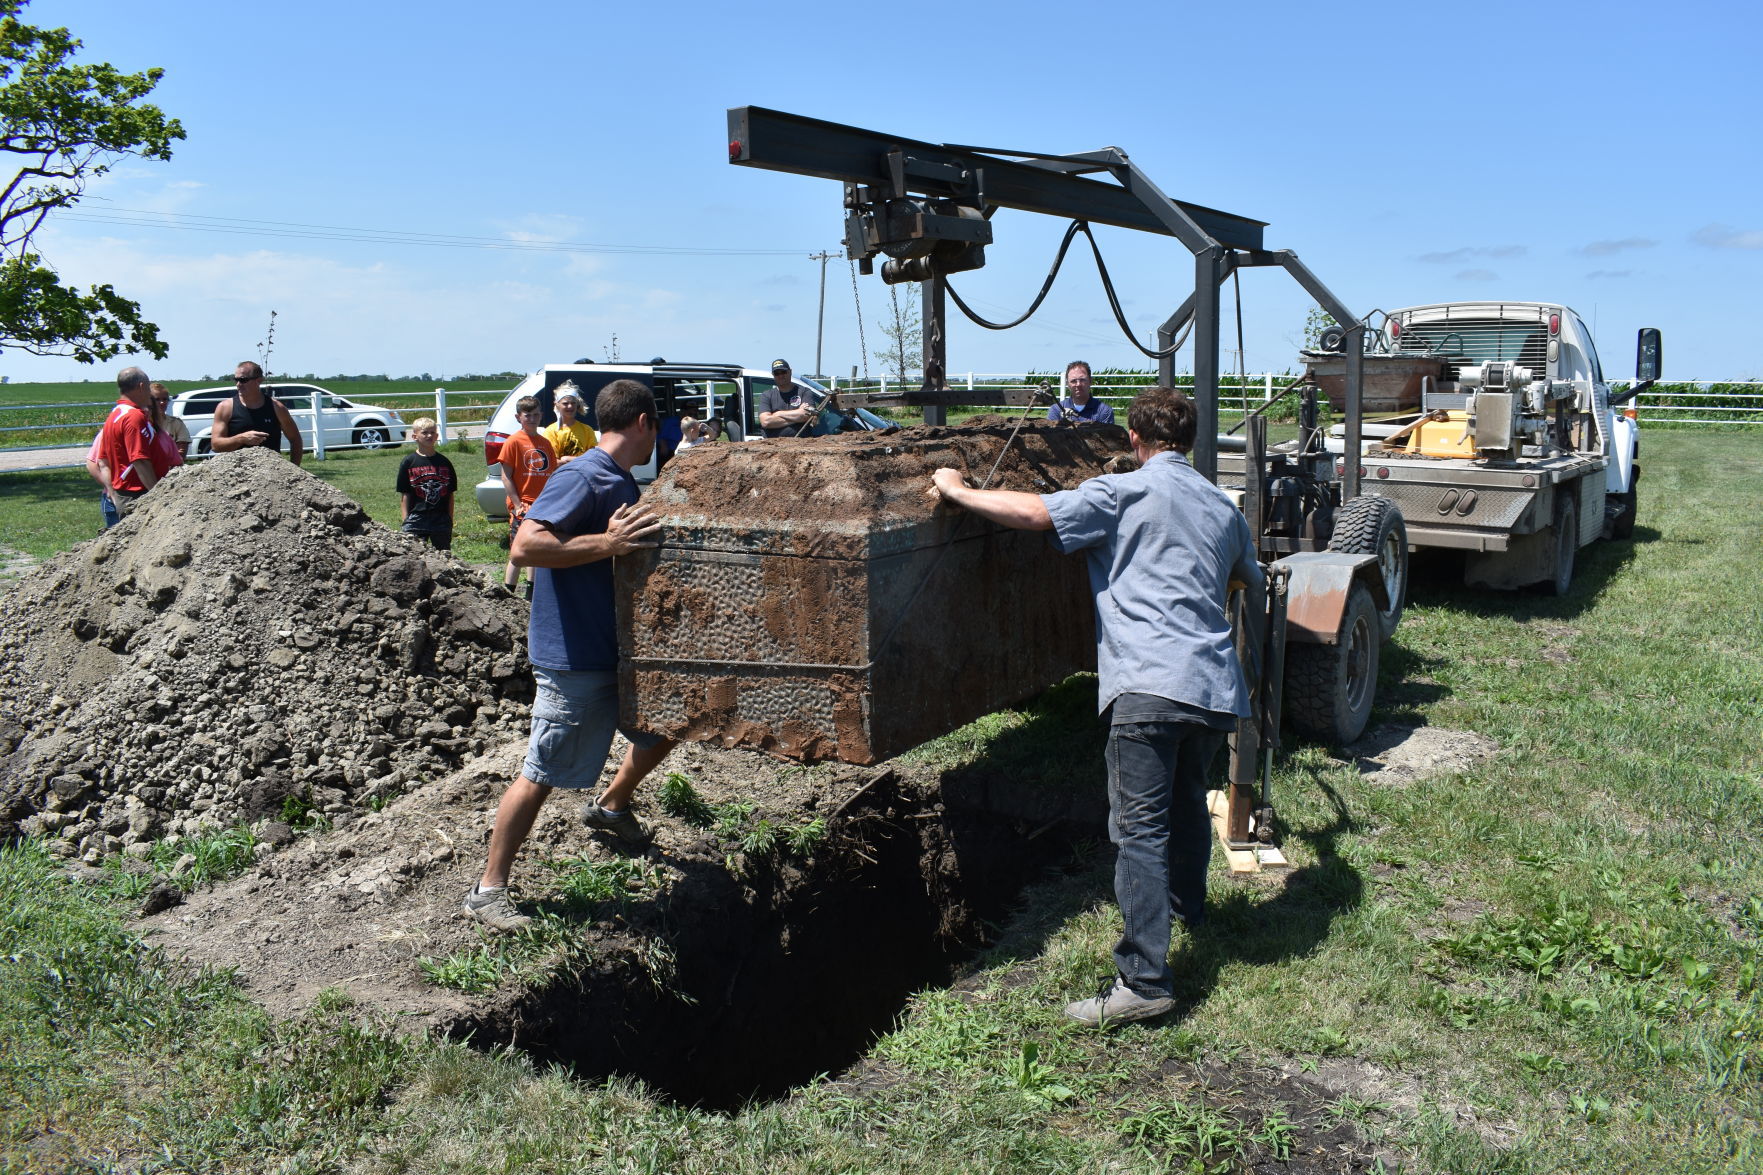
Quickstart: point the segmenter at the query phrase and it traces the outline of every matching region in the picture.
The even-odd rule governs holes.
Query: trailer
[[[846,254],[868,275],[879,265],[884,282],[919,284],[922,310],[924,386],[892,395],[887,402],[922,407],[926,424],[942,424],[949,405],[1024,402],[945,385],[947,302],[985,328],[1008,328],[978,317],[949,285],[949,278],[983,267],[998,209],[1014,209],[1070,219],[1066,245],[1095,222],[1173,238],[1192,255],[1193,291],[1160,327],[1155,350],[1143,348],[1124,319],[1096,247],[1098,268],[1126,338],[1157,361],[1164,384],[1173,383],[1175,353],[1191,334],[1198,430],[1190,461],[1205,476],[1218,483],[1220,449],[1236,442],[1218,435],[1222,283],[1244,268],[1278,268],[1291,275],[1343,328],[1347,444],[1358,449],[1364,325],[1291,251],[1266,248],[1262,221],[1170,198],[1118,147],[1071,153],[1024,152],[918,141],[759,107],[728,110],[729,163],[827,179],[843,184]],[[1266,607],[1235,599],[1237,630],[1256,714],[1242,721],[1231,743],[1231,783],[1217,813],[1226,845],[1243,853],[1273,838],[1267,788],[1283,710],[1309,734],[1339,743],[1355,741],[1368,723],[1376,689],[1380,645],[1399,619],[1408,550],[1397,505],[1383,497],[1364,505],[1352,463],[1337,476],[1326,454],[1270,454],[1259,418],[1245,440],[1235,493],[1270,567]],[[1063,246],[1040,296],[1050,288],[1066,250]]]

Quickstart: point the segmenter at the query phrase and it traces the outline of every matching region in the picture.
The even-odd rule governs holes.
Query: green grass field
[[[101,526],[96,486],[82,468],[0,473],[0,547],[9,547],[42,559],[96,534]],[[308,457],[303,468],[355,498],[374,520],[395,529],[399,524],[399,505],[395,487],[397,466],[411,446],[374,452],[354,451],[332,453],[323,462]],[[470,563],[499,563],[506,559],[506,523],[490,523],[477,506],[471,489],[486,476],[481,441],[458,439],[442,449],[454,465],[461,485],[455,502],[454,554]]]
[[[115,385],[112,379],[95,379],[89,383],[0,384],[0,431],[0,448],[88,444],[116,400]],[[511,387],[513,381],[493,380],[459,382],[408,380],[335,382],[289,380],[317,384],[355,403],[387,406],[402,413],[406,420],[435,413],[434,387],[447,387],[450,424],[482,423]],[[173,395],[194,389],[229,385],[230,375],[217,381],[163,381]]]
[[[586,1082],[512,1054],[488,1054],[356,1023],[341,995],[291,1023],[266,1018],[217,973],[192,974],[128,933],[118,885],[71,882],[28,842],[0,852],[0,1170],[218,1172],[1213,1172],[1341,1169],[1303,1146],[1346,1126],[1407,1171],[1482,1173],[1763,1171],[1763,716],[1763,615],[1755,508],[1763,451],[1754,432],[1647,434],[1636,539],[1583,550],[1577,585],[1566,598],[1469,593],[1445,573],[1423,578],[1384,661],[1377,720],[1481,732],[1501,748],[1481,764],[1408,783],[1377,783],[1318,747],[1289,745],[1275,776],[1291,874],[1232,881],[1216,861],[1209,928],[1174,944],[1180,1014],[1103,1036],[1062,1023],[1059,1004],[1090,992],[1119,926],[1104,870],[1093,861],[1037,885],[961,991],[922,991],[870,1053],[861,1085],[822,1083],[728,1116],[677,1107],[626,1081]],[[1071,695],[1079,682],[1022,711],[995,715],[913,753],[932,762],[1071,763],[1075,742],[1096,739]],[[53,496],[15,494],[0,477],[4,536],[33,534],[14,517]],[[386,478],[369,457],[326,464],[368,496]],[[1326,1094],[1306,1108],[1269,1099],[1305,1081]]]

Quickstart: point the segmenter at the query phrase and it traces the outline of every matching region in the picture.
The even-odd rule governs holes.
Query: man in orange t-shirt
[[[529,509],[559,464],[553,445],[539,432],[540,407],[536,397],[526,396],[517,401],[516,409],[520,430],[503,442],[499,458],[509,516],[510,538],[517,532]],[[518,586],[519,569],[511,558],[505,567],[504,584],[512,593]]]
[[[151,394],[149,377],[140,367],[127,367],[117,375],[119,399],[105,423],[97,446],[111,473],[112,500],[124,506],[145,494],[158,481],[160,474],[155,463],[155,433],[148,412]]]

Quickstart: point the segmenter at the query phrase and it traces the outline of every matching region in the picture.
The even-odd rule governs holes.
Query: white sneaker
[[[1144,997],[1133,991],[1119,977],[1106,981],[1097,996],[1067,1004],[1064,1010],[1067,1017],[1087,1025],[1101,1028],[1158,1017],[1172,1010],[1175,1001],[1170,996]]]

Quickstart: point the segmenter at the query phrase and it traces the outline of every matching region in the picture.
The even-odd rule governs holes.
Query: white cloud
[[[1709,224],[1696,231],[1692,237],[1695,242],[1710,248],[1729,249],[1763,249],[1763,231],[1753,230],[1739,230],[1723,224]]]
[[[1484,268],[1473,268],[1457,272],[1455,277],[1458,281],[1489,282],[1498,280],[1499,274]]]
[[[1605,240],[1595,241],[1583,246],[1580,252],[1588,256],[1605,256],[1628,250],[1650,248],[1656,246],[1658,242],[1652,239],[1637,237],[1630,237],[1616,240]]]

